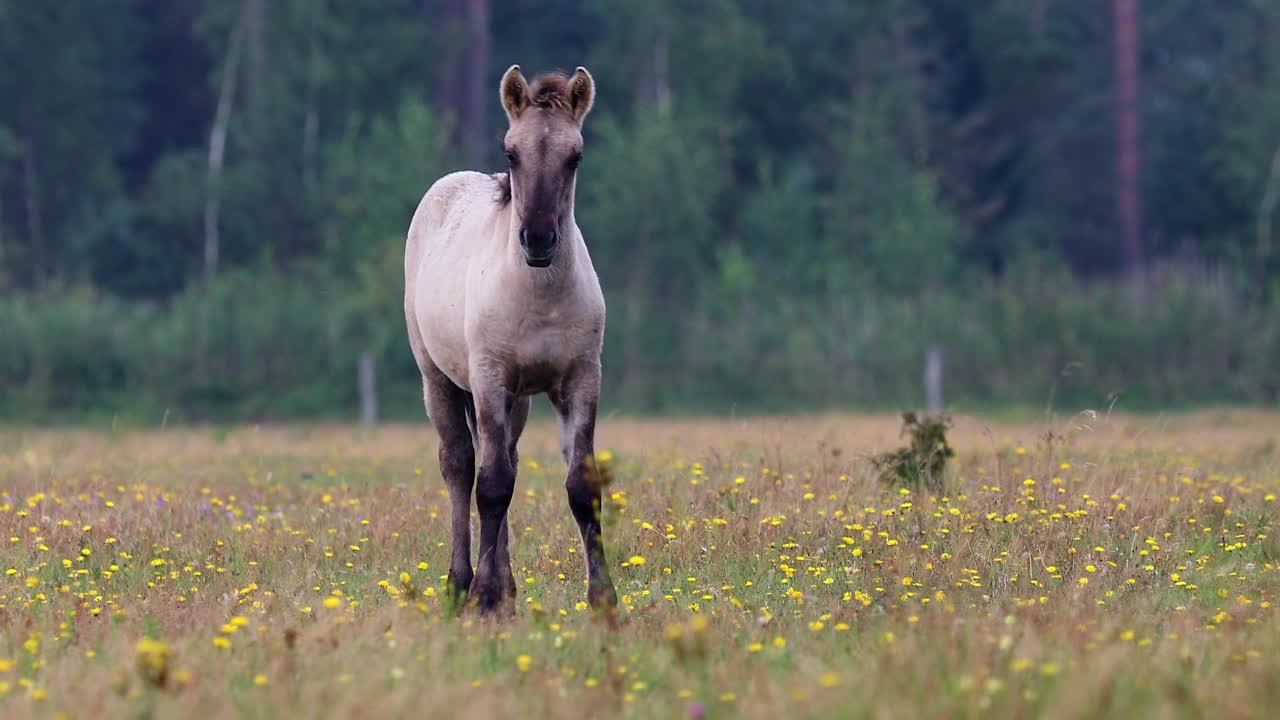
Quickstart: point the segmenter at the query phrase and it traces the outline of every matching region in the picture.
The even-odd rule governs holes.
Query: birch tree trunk
[[[227,53],[223,63],[218,101],[210,134],[204,215],[204,298],[202,303],[197,358],[197,374],[202,379],[208,376],[209,322],[212,286],[217,270],[220,247],[220,217],[222,182],[226,145],[232,113],[243,46],[244,24],[249,4],[255,0],[245,0],[241,15],[231,29]]]
[[[28,237],[31,245],[32,259],[32,285],[38,289],[43,286],[45,278],[45,237],[43,223],[36,147],[29,135],[23,139],[22,150],[25,207],[27,218]]]
[[[232,28],[227,54],[224,59],[218,101],[210,134],[205,208],[204,213],[204,279],[207,286],[216,275],[220,246],[219,230],[221,197],[221,185],[229,126],[232,114],[243,43],[243,22],[237,22]]]
[[[652,89],[651,106],[660,113],[665,114],[669,111],[671,98],[668,29],[666,13],[660,12],[655,18],[655,32],[652,53],[652,70],[651,75]]]

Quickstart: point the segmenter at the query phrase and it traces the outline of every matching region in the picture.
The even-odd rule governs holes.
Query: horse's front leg
[[[499,545],[507,540],[503,531],[515,484],[515,470],[509,448],[509,426],[515,399],[513,394],[501,388],[475,388],[474,393],[476,412],[476,429],[479,437],[480,467],[476,482],[476,497],[480,520],[479,560],[469,593],[469,601],[475,604],[483,614],[490,614],[505,606],[508,612],[514,611],[509,564],[507,553]]]
[[[600,386],[600,366],[593,363],[569,377],[551,399],[558,412],[562,451],[568,466],[566,489],[570,508],[579,528],[586,562],[589,604],[597,608],[614,608],[617,603],[617,596],[608,571],[600,521],[602,504],[601,474],[595,470],[594,433]]]

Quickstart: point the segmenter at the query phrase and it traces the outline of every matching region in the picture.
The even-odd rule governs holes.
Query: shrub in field
[[[903,425],[902,434],[911,438],[908,446],[873,457],[872,462],[880,472],[881,479],[892,484],[900,483],[916,488],[925,487],[935,490],[941,490],[943,474],[947,460],[956,454],[946,440],[946,432],[950,425],[950,419],[945,415],[927,415],[922,418],[915,413],[910,411],[902,413]]]

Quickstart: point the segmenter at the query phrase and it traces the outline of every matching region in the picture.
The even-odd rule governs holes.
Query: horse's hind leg
[[[439,461],[442,475],[450,496],[452,530],[451,543],[451,558],[448,576],[449,587],[456,607],[460,607],[462,596],[469,588],[474,577],[471,561],[471,536],[470,517],[472,492],[475,480],[475,450],[467,416],[468,399],[465,393],[434,367],[423,370],[425,400],[428,414],[440,438]]]

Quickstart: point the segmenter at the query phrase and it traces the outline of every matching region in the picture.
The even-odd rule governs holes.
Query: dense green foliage
[[[588,65],[600,94],[589,124],[576,209],[609,299],[606,404],[635,411],[760,410],[916,404],[926,347],[944,349],[948,403],[1105,404],[1113,394],[1132,407],[1211,402],[1275,403],[1280,365],[1280,216],[1265,200],[1280,154],[1280,4],[1255,0],[1147,2],[1140,17],[1147,290],[1135,294],[1123,277],[1116,203],[1111,14],[1105,4],[1042,0],[840,2],[529,0],[75,0],[53,3],[0,0],[0,413],[32,417],[102,413],[204,417],[340,415],[354,408],[356,355],[367,349],[378,355],[385,409],[416,417],[421,405],[400,311],[402,234],[425,187],[450,169],[500,167],[497,77],[512,62],[530,71]],[[210,138],[224,104],[227,144],[220,177],[210,171]],[[217,267],[206,265],[207,199],[217,190]]]

